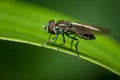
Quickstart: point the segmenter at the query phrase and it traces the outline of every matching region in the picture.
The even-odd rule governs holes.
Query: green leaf
[[[48,21],[52,19],[57,20],[63,19],[72,21],[76,21],[75,19],[68,17],[68,16],[52,10],[50,9],[45,8],[41,6],[36,6],[32,4],[22,3],[4,2],[0,2],[0,39],[5,40],[13,41],[30,44],[33,45],[39,46],[41,47],[44,42],[47,41],[49,35],[44,29],[42,26],[48,24]],[[80,57],[89,61],[97,64],[119,75],[120,75],[120,50],[119,52],[120,47],[119,42],[118,44],[115,40],[108,36],[96,36],[97,39],[95,40],[84,40],[80,39],[80,43],[78,47],[80,55],[79,55]],[[77,56],[76,52],[74,51],[75,49],[73,46],[73,50],[70,50],[70,41],[72,40],[66,37],[66,44],[59,49],[59,51],[61,51],[65,53],[75,55]],[[62,43],[61,37],[60,35],[56,43],[54,44],[43,45],[46,48],[54,49],[55,51],[58,49],[58,45],[61,43]]]

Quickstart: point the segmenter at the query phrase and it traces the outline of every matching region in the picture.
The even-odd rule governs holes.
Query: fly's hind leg
[[[74,37],[70,36],[72,34],[65,34],[70,38],[72,38],[71,44],[71,48],[72,50],[72,46],[75,39],[77,42],[75,45],[76,52],[78,52],[78,47],[77,47],[79,43],[79,41],[76,37],[76,34]]]
[[[79,40],[77,38],[77,43],[75,44],[76,52],[78,52],[78,48]]]
[[[72,37],[69,38],[72,38],[71,45],[71,50],[73,45],[74,40],[78,40],[75,38],[76,36]]]
[[[78,51],[78,47],[77,47],[79,43],[79,41],[76,37],[75,39],[76,36],[75,35],[72,39],[71,44],[71,50],[73,45],[74,40],[78,41],[77,42],[75,45],[76,53]]]

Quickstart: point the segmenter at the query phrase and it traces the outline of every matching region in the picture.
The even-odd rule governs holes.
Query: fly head
[[[45,28],[45,29],[48,33],[55,34],[59,33],[59,31],[60,31],[58,27],[55,26],[55,24],[54,20],[50,20],[49,23]]]

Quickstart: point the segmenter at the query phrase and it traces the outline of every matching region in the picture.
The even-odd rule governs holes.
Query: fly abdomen
[[[87,40],[92,40],[96,39],[94,34],[91,34],[85,33],[83,34],[79,34],[79,37],[84,39]]]
[[[96,39],[94,34],[90,35],[89,34],[89,39],[93,40]]]

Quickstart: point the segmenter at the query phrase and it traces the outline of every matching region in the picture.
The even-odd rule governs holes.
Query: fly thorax
[[[54,27],[53,29],[54,33],[59,33],[60,31],[60,29],[58,27]]]
[[[59,27],[63,27],[67,25],[64,24],[58,24]]]

